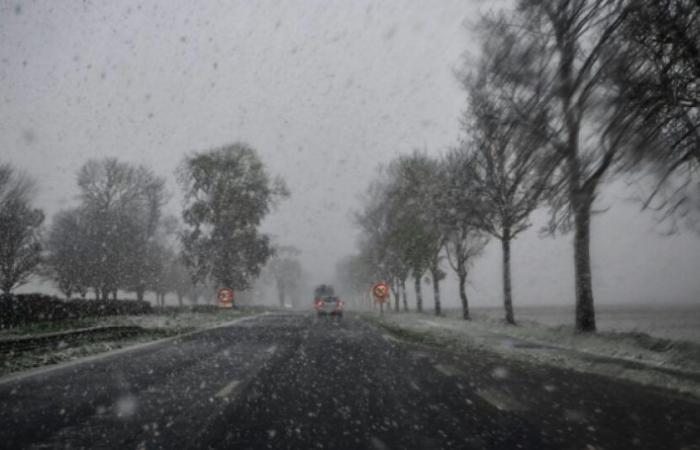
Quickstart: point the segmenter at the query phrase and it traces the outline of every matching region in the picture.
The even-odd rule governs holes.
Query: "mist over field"
[[[0,0],[0,448],[512,449],[698,448],[700,435],[700,5],[696,0],[135,0]]]
[[[112,3],[3,2],[0,20],[0,100],[0,144],[3,159],[38,179],[36,205],[46,211],[48,225],[55,212],[76,204],[76,171],[89,158],[113,157],[148,166],[166,179],[170,198],[165,210],[178,216],[183,196],[173,173],[184,155],[241,140],[256,148],[271,173],[284,177],[291,193],[265,220],[264,227],[279,243],[299,247],[304,270],[312,284],[333,280],[335,261],[354,251],[358,234],[353,215],[361,206],[360,196],[372,178],[377,166],[418,147],[433,156],[444,154],[460,137],[459,118],[467,99],[454,74],[467,53],[474,59],[479,49],[469,28],[485,5],[479,2],[450,1],[428,6],[418,2],[330,2],[302,8],[258,2],[192,4],[188,2]],[[700,290],[695,274],[700,264],[700,239],[681,226],[677,234],[665,236],[669,223],[657,224],[658,214],[641,211],[637,186],[619,182],[605,186],[595,206],[607,211],[593,219],[592,257],[594,289],[599,303],[696,303]],[[532,227],[514,241],[513,262],[517,304],[569,304],[574,300],[571,235],[540,239],[537,230],[546,222],[546,211],[536,212]],[[495,305],[500,301],[499,248],[492,241],[474,267],[470,290],[474,304]],[[458,300],[452,275],[445,285],[445,304],[457,306]]]

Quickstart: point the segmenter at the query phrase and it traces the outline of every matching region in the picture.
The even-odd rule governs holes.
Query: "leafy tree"
[[[438,200],[440,196],[439,165],[437,161],[420,152],[416,151],[411,155],[399,157],[395,165],[396,175],[393,179],[397,181],[389,189],[389,197],[394,208],[394,217],[398,222],[394,238],[401,241],[400,251],[414,278],[417,304],[417,311],[422,312],[421,277],[426,270],[431,273],[434,296],[434,311],[436,315],[441,315],[441,306],[439,284],[445,275],[440,266],[444,236],[438,220]]]
[[[400,237],[401,232],[397,204],[391,203],[394,198],[389,196],[390,190],[395,183],[396,170],[385,171],[380,167],[377,178],[368,188],[364,208],[360,213],[356,214],[356,221],[362,228],[363,232],[360,255],[357,255],[357,260],[365,261],[366,268],[372,270],[368,275],[365,269],[362,290],[369,290],[374,282],[381,280],[388,280],[395,300],[395,311],[399,309],[400,296],[399,285],[407,279],[410,270],[405,259],[405,247]],[[407,310],[407,302],[404,295],[404,306]],[[364,273],[354,269],[355,273]]]
[[[12,166],[3,163],[0,167],[0,287],[5,294],[10,294],[13,289],[27,282],[29,276],[33,273],[40,261],[41,246],[40,241],[40,228],[44,219],[44,215],[42,211],[31,206],[34,189],[34,181],[26,175],[18,173]]]
[[[61,211],[55,215],[53,221],[46,244],[48,252],[47,262],[50,278],[54,280],[61,291],[65,294],[66,298],[70,299],[73,293],[77,293],[85,297],[89,284],[88,274],[90,270],[88,263],[89,251],[85,231],[84,218],[80,209]]]
[[[184,222],[188,228],[182,234],[183,253],[194,280],[201,283],[211,279],[220,285],[242,290],[249,287],[273,252],[267,235],[260,234],[257,228],[276,200],[289,194],[281,179],[271,180],[255,150],[244,144],[238,143],[196,154],[185,159],[179,171],[179,180],[185,192]]]
[[[166,198],[163,179],[157,176],[149,169],[142,166],[134,166],[113,158],[90,160],[78,172],[78,185],[80,189],[81,208],[85,223],[86,256],[90,267],[89,276],[90,283],[104,300],[111,292],[115,298],[118,288],[134,289],[141,301],[150,278],[157,277],[157,261],[153,260],[154,244],[162,208]]]
[[[394,310],[398,310],[400,293],[404,292],[404,309],[408,309],[404,285],[409,273],[414,277],[416,296],[416,309],[421,313],[423,309],[421,284],[423,275],[427,270],[431,272],[435,303],[435,312],[438,316],[441,312],[439,283],[445,276],[440,267],[443,236],[437,218],[439,191],[439,163],[417,151],[412,154],[399,157],[393,161],[384,169],[380,168],[377,178],[368,188],[364,208],[356,218],[363,231],[362,254],[374,270],[374,281],[389,280],[395,299]]]
[[[281,308],[285,306],[287,296],[294,298],[293,293],[298,292],[300,283],[302,276],[302,266],[298,259],[299,250],[292,246],[278,246],[274,248],[274,254],[268,264],[268,268],[271,275],[274,280],[278,294],[278,299]]]
[[[340,291],[349,296],[359,299],[358,303],[361,305],[370,306],[372,300],[369,295],[372,283],[376,281],[376,276],[373,271],[371,262],[369,262],[366,254],[361,253],[346,256],[336,263],[336,278]]]

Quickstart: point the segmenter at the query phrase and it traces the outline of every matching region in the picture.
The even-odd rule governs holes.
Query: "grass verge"
[[[141,330],[135,335],[121,336],[117,334],[109,334],[68,339],[57,337],[55,342],[39,348],[23,351],[14,352],[2,355],[3,360],[0,366],[0,376],[29,369],[68,361],[114,350],[132,345],[184,334],[203,329],[243,317],[263,313],[260,309],[239,309],[237,310],[217,310],[210,312],[193,312],[170,310],[155,314],[76,319],[55,322],[37,323],[5,330],[0,335],[0,339],[27,337],[38,334],[55,333],[98,326],[135,326]]]

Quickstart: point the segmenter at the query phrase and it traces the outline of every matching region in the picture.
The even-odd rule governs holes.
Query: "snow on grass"
[[[447,346],[457,350],[473,348],[495,352],[510,358],[615,377],[672,389],[700,396],[700,343],[657,338],[638,332],[600,332],[592,334],[576,334],[572,326],[547,326],[531,321],[520,321],[518,326],[507,325],[500,320],[482,316],[468,322],[454,317],[437,317],[426,314],[385,314],[382,318],[367,313],[364,317],[376,322],[397,336],[429,345]]]
[[[147,329],[165,329],[180,332],[186,332],[201,329],[218,324],[230,321],[243,316],[250,314],[250,312],[230,309],[224,309],[214,313],[204,312],[189,312],[168,313],[141,315],[118,316],[106,317],[100,320],[99,325],[108,326],[137,326]]]
[[[61,346],[51,349],[42,349],[31,351],[25,351],[6,356],[0,366],[0,375],[5,375],[24,370],[50,365],[73,360],[84,357],[107,352],[136,344],[150,341],[168,336],[168,334],[161,331],[155,331],[153,332],[123,339],[94,342],[85,341],[71,346]]]
[[[0,339],[24,337],[40,334],[61,332],[80,329],[104,326],[138,326],[145,329],[165,329],[177,332],[186,332],[229,321],[239,317],[253,313],[253,310],[242,310],[225,309],[214,312],[198,312],[170,310],[172,311],[151,314],[110,316],[102,317],[90,317],[52,322],[33,323],[18,327],[0,329]]]
[[[77,319],[61,322],[38,324],[31,324],[27,326],[8,330],[0,335],[1,340],[16,337],[28,337],[34,334],[41,334],[49,332],[63,332],[75,329],[104,326],[137,326],[143,328],[143,332],[135,336],[95,341],[92,336],[86,336],[77,340],[71,340],[70,344],[62,341],[52,348],[45,347],[4,355],[0,370],[0,375],[4,375],[22,370],[68,361],[166,337],[178,335],[219,325],[247,315],[254,314],[252,310],[219,310],[215,312],[182,312],[172,311],[158,314],[114,316],[98,318]]]

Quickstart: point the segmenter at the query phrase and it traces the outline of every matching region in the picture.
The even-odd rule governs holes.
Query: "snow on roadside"
[[[114,316],[91,319],[89,323],[93,326],[137,326],[143,328],[144,332],[136,336],[130,336],[119,339],[113,339],[94,341],[91,336],[87,336],[71,344],[60,342],[53,348],[42,348],[34,350],[23,351],[3,356],[3,361],[0,365],[0,377],[14,372],[73,360],[118,349],[140,343],[144,343],[165,337],[178,335],[219,325],[253,313],[231,310],[227,310],[214,313],[199,313],[191,312],[139,315]],[[70,325],[80,328],[78,321],[72,321]],[[13,334],[5,334],[2,339],[11,338]],[[18,333],[17,337],[29,337],[24,333]]]
[[[187,312],[182,312],[175,314],[156,314],[138,315],[116,316],[106,317],[100,320],[99,325],[104,326],[137,326],[147,329],[165,329],[180,332],[190,331],[204,328],[235,319],[247,315],[237,310],[223,310],[215,313]]]
[[[510,326],[492,319],[465,321],[457,318],[437,317],[426,314],[387,314],[382,318],[371,317],[390,330],[408,331],[412,336],[430,342],[460,348],[475,348],[495,352],[507,357],[525,361],[540,363],[629,380],[645,384],[674,389],[700,397],[700,344],[656,338],[640,333],[609,332],[590,334],[576,334],[571,327],[548,327],[534,322],[522,323],[517,326]]]

